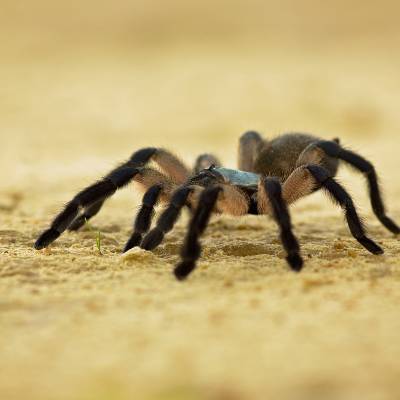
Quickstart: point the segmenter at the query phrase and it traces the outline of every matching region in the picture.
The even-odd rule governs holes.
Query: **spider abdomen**
[[[311,135],[299,133],[292,134],[284,134],[270,141],[266,141],[264,146],[259,153],[255,161],[255,172],[268,176],[274,176],[279,178],[283,181],[296,167],[297,161],[300,155],[309,145],[318,140],[317,138]]]

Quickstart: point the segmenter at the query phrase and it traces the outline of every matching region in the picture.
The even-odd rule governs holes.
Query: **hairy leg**
[[[192,186],[186,186],[178,188],[173,194],[170,201],[166,209],[162,212],[157,221],[156,225],[144,238],[140,246],[142,248],[146,250],[153,250],[161,243],[167,233],[172,230],[180,215],[183,207],[187,204],[189,196],[191,195],[194,189]]]
[[[358,215],[353,202],[350,196],[341,185],[340,185],[321,167],[317,165],[310,165],[306,167],[311,173],[315,180],[320,184],[323,189],[325,189],[334,201],[343,208],[351,232],[358,242],[362,245],[369,251],[374,254],[383,254],[383,249],[366,236],[365,229]]]
[[[276,178],[268,178],[264,179],[260,179],[259,189],[258,193],[259,201],[261,200],[264,204],[268,204],[268,208],[272,211],[272,215],[280,230],[280,238],[287,255],[286,259],[291,268],[295,271],[300,271],[303,266],[303,261],[300,252],[299,244],[292,231],[292,227],[290,215],[286,204],[282,196],[282,189],[281,184]]]
[[[222,213],[234,216],[241,216],[247,214],[249,210],[250,204],[250,200],[247,194],[235,186],[227,184],[223,184],[219,186],[221,186],[222,190],[218,198],[216,205],[217,210]]]
[[[292,203],[300,198],[308,195],[320,188],[327,192],[333,201],[343,209],[350,231],[355,239],[369,251],[374,254],[382,254],[383,250],[373,241],[366,236],[366,232],[361,220],[359,217],[352,199],[343,187],[330,175],[328,171],[319,165],[313,164],[302,166],[296,169],[283,184],[283,198],[288,204]]]
[[[183,207],[188,205],[192,210],[196,208],[199,202],[200,194],[204,189],[198,186],[193,185],[178,188],[171,198],[170,202],[158,219],[156,225],[144,238],[142,242],[141,247],[147,250],[152,250],[160,245],[166,234],[172,230],[180,215]],[[244,215],[248,212],[250,200],[248,196],[235,187],[230,185],[221,185],[222,190],[217,200],[215,207],[218,212],[237,216]]]
[[[126,168],[140,168],[145,166],[157,152],[159,149],[150,147],[141,149],[132,154],[129,160],[128,160],[117,167],[104,177],[103,180],[114,177],[120,171]],[[99,201],[89,205],[84,208],[82,214],[77,216],[77,218],[73,221],[69,227],[69,230],[74,231],[78,230],[84,225],[86,221],[94,217],[101,209],[105,202],[105,199]]]
[[[190,174],[189,170],[176,156],[164,149],[157,149],[152,158],[153,161],[157,163],[169,178],[176,184],[182,184],[189,178]]]
[[[124,248],[124,252],[125,252],[136,246],[140,245],[143,235],[149,230],[154,213],[154,208],[158,201],[160,197],[163,188],[162,185],[157,184],[150,187],[143,196],[142,205],[135,219],[134,226],[134,230],[131,236],[126,244]]]
[[[174,273],[178,280],[184,280],[195,269],[197,261],[201,254],[201,246],[199,242],[199,236],[203,233],[207,226],[212,212],[217,202],[219,193],[222,191],[222,187],[218,186],[207,188],[201,194],[198,205],[190,221],[189,226],[181,252],[181,260],[175,268]]]
[[[158,171],[148,168],[137,168],[124,165],[114,171],[101,180],[78,193],[65,207],[63,211],[57,215],[51,224],[50,228],[46,230],[40,235],[35,244],[35,249],[43,249],[53,242],[74,222],[81,210],[86,210],[92,206],[96,209],[94,205],[104,201],[118,190],[124,187],[130,182],[134,180],[147,188],[157,183],[163,183],[167,188],[169,183],[168,179]]]
[[[98,182],[88,187],[80,192],[67,204],[62,212],[58,214],[51,224],[50,228],[43,232],[37,240],[34,247],[39,250],[45,248],[54,241],[68,228],[78,215],[79,211],[93,205],[93,204],[103,202],[112,195],[119,189],[123,187],[127,184],[139,173],[139,168],[124,166],[117,169]]]
[[[71,224],[68,228],[69,231],[75,231],[79,230],[82,226],[99,212],[103,205],[105,201],[106,200],[101,200],[89,206],[84,209],[83,213],[78,216]]]
[[[207,226],[212,212],[227,213],[237,216],[244,215],[248,213],[250,205],[250,200],[248,196],[235,187],[227,184],[216,185],[204,189],[198,198],[196,207],[192,216],[181,252],[181,261],[176,267],[174,272],[177,279],[182,280],[186,278],[196,267],[196,263],[201,253],[201,246],[199,240]]]
[[[213,166],[217,167],[222,165],[218,158],[211,154],[203,154],[199,156],[198,156],[195,162],[194,171],[193,169],[194,174],[198,174],[201,170],[207,169]]]
[[[238,166],[239,170],[251,172],[255,172],[254,165],[256,158],[264,143],[264,141],[260,134],[254,131],[248,131],[241,136],[239,140],[238,161]]]
[[[394,221],[387,216],[384,203],[382,197],[378,177],[375,169],[372,163],[368,161],[361,156],[351,151],[345,149],[337,143],[333,141],[320,141],[315,144],[316,146],[329,156],[342,160],[360,172],[363,173],[367,180],[370,200],[373,211],[380,222],[390,231],[396,234],[400,234],[400,228]]]
[[[153,161],[158,164],[170,179],[177,184],[183,183],[189,177],[189,170],[176,156],[164,149],[148,147],[138,150],[131,156],[129,160],[119,166],[109,173],[104,179],[114,176],[120,170],[126,168],[141,168],[150,162]],[[79,230],[84,225],[86,221],[94,217],[101,209],[105,201],[101,200],[84,208],[82,214],[77,216],[77,217],[68,228],[72,231]]]

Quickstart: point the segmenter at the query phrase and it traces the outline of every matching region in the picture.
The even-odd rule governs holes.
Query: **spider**
[[[342,147],[338,138],[328,141],[303,133],[287,133],[267,141],[258,132],[248,131],[239,138],[238,170],[223,168],[217,158],[209,153],[198,157],[191,171],[171,153],[162,148],[144,148],[134,153],[129,160],[120,165],[103,178],[77,194],[54,219],[50,227],[40,235],[35,244],[35,249],[43,249],[57,239],[65,230],[76,231],[99,212],[107,198],[132,181],[138,182],[145,191],[141,207],[135,219],[133,232],[125,246],[124,252],[136,246],[149,250],[155,249],[175,224],[183,208],[187,207],[192,214],[180,255],[181,259],[174,271],[176,278],[183,281],[194,269],[201,253],[200,237],[206,229],[212,213],[226,213],[235,216],[250,214],[272,216],[279,228],[281,241],[286,253],[286,259],[292,271],[300,271],[303,266],[299,243],[293,232],[288,206],[300,199],[322,189],[327,192],[332,200],[343,209],[351,234],[366,249],[373,254],[383,254],[383,249],[366,235],[365,229],[350,195],[335,179],[340,161],[343,161],[365,175],[368,184],[370,200],[374,214],[387,229],[395,234],[400,232],[398,225],[386,215],[380,191],[376,172],[372,164],[359,155]],[[151,230],[154,208],[159,201],[167,205]],[[147,165],[152,161],[158,165],[158,170]]]

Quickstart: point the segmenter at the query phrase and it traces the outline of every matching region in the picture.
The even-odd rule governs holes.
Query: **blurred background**
[[[327,5],[316,0],[248,1],[191,2],[174,0],[168,2],[144,1],[15,1],[2,0],[0,18],[1,52],[0,133],[10,151],[3,153],[14,173],[26,164],[25,174],[32,170],[32,163],[56,157],[63,162],[72,163],[87,156],[105,161],[125,156],[141,145],[165,145],[186,153],[190,162],[199,149],[223,151],[220,155],[229,164],[234,164],[237,138],[245,129],[258,129],[268,137],[287,130],[309,131],[327,137],[351,138],[351,143],[389,138],[397,134],[400,124],[398,109],[400,81],[400,30],[398,23],[400,7],[396,1],[337,1]]]
[[[359,251],[341,220],[339,211],[317,196],[301,204],[293,215],[308,253],[308,270],[300,278],[288,274],[279,255],[280,246],[264,233],[276,227],[263,220],[217,222],[211,229],[214,238],[203,260],[206,266],[188,286],[177,286],[169,274],[184,230],[181,225],[164,254],[126,266],[118,259],[121,245],[128,234],[136,202],[128,190],[115,197],[95,223],[105,235],[105,257],[97,256],[91,232],[65,236],[47,254],[39,254],[30,248],[37,234],[67,199],[141,146],[166,146],[191,163],[200,152],[214,152],[230,167],[235,166],[237,141],[243,131],[254,128],[270,138],[284,131],[307,131],[326,138],[340,137],[342,142],[373,160],[382,177],[392,216],[400,216],[395,200],[400,194],[398,148],[400,144],[400,2],[393,0],[336,0],[330,3],[316,0],[252,0],[188,1],[0,0],[0,134],[1,144],[0,207],[1,216],[0,247],[0,332],[0,395],[3,386],[3,398],[74,399],[131,399],[161,387],[174,388],[164,396],[153,399],[226,399],[271,398],[284,399],[389,398],[399,387],[398,307],[400,299],[394,276],[384,274],[398,267],[398,243],[370,217],[374,236],[385,242],[388,258],[375,259]],[[346,183],[367,215],[371,214],[362,179],[346,176]],[[231,234],[243,246],[232,250],[215,248]],[[183,384],[207,389],[178,395],[173,389]],[[377,396],[386,390],[388,397]]]

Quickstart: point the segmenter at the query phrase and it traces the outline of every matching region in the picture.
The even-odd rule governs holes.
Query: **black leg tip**
[[[179,263],[175,269],[174,274],[177,279],[177,280],[182,281],[186,279],[190,273],[194,270],[195,266],[195,263],[191,261],[184,261],[180,263]]]
[[[41,250],[45,248],[57,239],[60,235],[60,233],[54,229],[50,228],[42,233],[35,243],[33,247],[37,250]]]
[[[140,246],[143,249],[151,251],[152,250],[156,248],[162,241],[164,237],[164,233],[158,229],[154,228],[156,229],[151,230],[144,238]]]
[[[375,244],[375,247],[373,251],[370,251],[375,255],[382,255],[384,254],[384,250],[379,246]]]
[[[370,252],[375,255],[380,255],[384,254],[384,250],[372,240],[366,237],[362,237],[364,238],[357,239],[361,245],[362,245]]]
[[[124,253],[135,247],[139,246],[141,242],[142,238],[142,236],[140,233],[134,232],[131,237],[126,244],[124,248],[123,253]]]
[[[299,254],[296,254],[288,256],[287,257],[286,259],[292,270],[298,272],[302,270],[303,266],[303,260]]]

